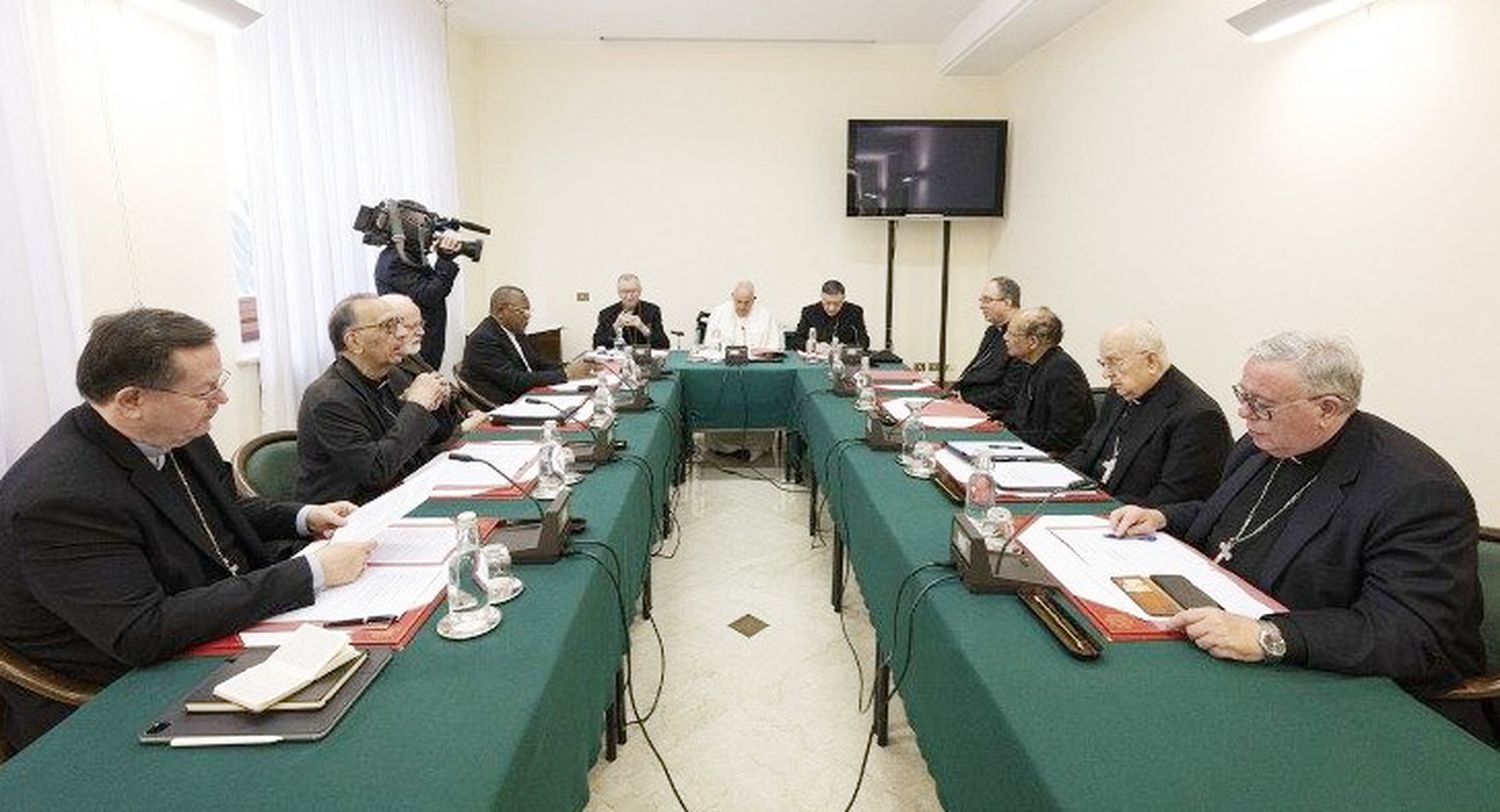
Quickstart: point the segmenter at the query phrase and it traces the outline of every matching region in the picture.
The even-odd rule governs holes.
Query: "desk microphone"
[[[522,486],[497,466],[488,460],[460,452],[447,452],[450,460],[466,463],[478,463],[489,467],[503,479],[514,487],[531,502],[537,513],[537,522],[546,514],[544,507],[539,500],[532,496],[530,490]]]
[[[601,437],[600,433],[586,420],[579,424],[589,433],[593,444],[594,451],[590,456],[597,465],[607,462],[612,455],[614,448],[613,439],[607,441]],[[564,410],[551,401],[529,396],[524,398],[524,402],[534,405],[543,405],[551,408],[559,414],[563,423],[567,423],[578,410],[582,408],[582,402],[570,410]]]

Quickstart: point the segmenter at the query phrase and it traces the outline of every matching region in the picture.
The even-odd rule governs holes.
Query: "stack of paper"
[[[520,421],[539,422],[551,419],[560,422],[585,422],[592,416],[592,402],[587,396],[581,395],[549,396],[539,395],[527,395],[512,403],[506,404],[491,410],[489,414],[504,421],[516,420]]]
[[[1006,441],[955,441],[946,443],[949,447],[967,459],[972,460],[981,451],[988,451],[993,461],[1028,460],[1048,460],[1050,455],[1020,440]]]
[[[517,486],[524,488],[537,476],[542,445],[538,442],[472,442],[461,445],[455,451],[488,462],[518,484],[514,486],[488,465],[477,462],[463,462],[441,455],[419,473],[426,482],[430,495],[452,498],[496,491],[519,493]]]
[[[921,421],[924,427],[942,429],[968,429],[985,422],[989,418],[980,410],[968,403],[924,397],[905,397],[880,401],[886,412],[899,422],[905,421],[917,407],[923,408]]]
[[[347,634],[310,625],[303,625],[265,661],[217,685],[214,689],[215,696],[258,713],[293,694],[359,655],[353,647]]]
[[[1255,618],[1281,610],[1280,606],[1245,587],[1243,583],[1184,543],[1162,532],[1143,538],[1113,538],[1107,520],[1094,517],[1066,516],[1041,516],[1025,529],[1018,540],[1073,596],[1159,626],[1160,620],[1144,611],[1110,578],[1121,576],[1183,575],[1228,612]]]

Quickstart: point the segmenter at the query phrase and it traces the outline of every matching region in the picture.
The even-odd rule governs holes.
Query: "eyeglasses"
[[[207,403],[212,403],[225,396],[224,387],[230,378],[229,370],[223,370],[212,388],[203,393],[195,394],[172,389],[151,389],[151,391],[173,394],[194,399]]]
[[[992,296],[982,295],[978,297],[978,301],[983,304],[989,304],[1003,301],[1007,301],[1006,297],[1000,296]]]
[[[394,335],[398,334],[403,324],[401,320],[398,316],[393,316],[379,322],[357,325],[350,328],[350,331],[359,331],[374,328],[378,328],[390,335]]]
[[[1237,402],[1250,413],[1251,417],[1257,420],[1268,421],[1274,418],[1277,412],[1289,406],[1304,402],[1315,401],[1325,397],[1334,397],[1342,400],[1342,397],[1334,393],[1324,393],[1297,399],[1279,404],[1271,404],[1246,392],[1238,383],[1231,387]]]
[[[1112,357],[1095,359],[1100,368],[1106,372],[1118,372],[1127,366],[1129,360],[1147,354],[1144,352],[1139,351],[1127,355],[1123,357]]]

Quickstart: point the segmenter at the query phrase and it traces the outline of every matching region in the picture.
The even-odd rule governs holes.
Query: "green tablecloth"
[[[400,652],[335,730],[321,743],[191,750],[139,745],[134,738],[156,715],[217,665],[214,660],[177,660],[130,673],[0,769],[0,806],[6,809],[67,808],[77,809],[318,808],[576,809],[587,800],[586,773],[597,756],[604,720],[624,645],[616,593],[599,566],[578,556],[552,564],[517,567],[527,592],[505,607],[503,625],[484,637],[459,643],[442,640],[432,630],[442,606],[408,648]],[[575,514],[590,521],[580,539],[606,543],[624,561],[626,601],[634,603],[653,538],[669,472],[677,455],[677,383],[665,380],[650,387],[660,411],[622,416],[617,433],[655,471],[651,477],[630,462],[616,461],[595,471],[575,489]],[[469,507],[482,513],[529,511],[520,502],[449,501],[419,507],[421,515],[450,515]],[[591,549],[612,568],[611,555],[582,543],[578,549]],[[481,434],[474,439],[503,439],[503,434]]]
[[[1102,807],[1476,809],[1500,805],[1500,757],[1383,680],[1217,662],[1182,642],[1108,644],[1098,663],[1070,660],[1012,597],[971,595],[954,582],[931,589],[915,613],[912,664],[899,691],[945,806],[956,810]],[[509,606],[501,630],[467,644],[442,642],[427,626],[327,740],[315,745],[176,751],[135,744],[136,733],[215,664],[180,660],[130,674],[0,770],[4,808],[325,807],[568,809],[582,806],[622,645],[616,595],[598,566],[574,557],[553,565],[520,568],[528,593]],[[917,589],[948,572],[935,569],[916,577],[902,602],[899,631],[891,619],[897,585],[915,566],[945,559],[952,506],[930,483],[907,479],[888,453],[843,441],[863,431],[849,400],[829,394],[823,369],[796,362],[735,368],[685,362],[675,356],[676,375],[651,387],[660,411],[623,417],[619,432],[654,472],[620,461],[597,471],[576,491],[577,512],[591,521],[584,538],[606,541],[625,561],[627,602],[636,597],[677,445],[682,414],[699,427],[791,427],[805,438],[818,479],[829,494],[883,649],[898,652],[892,669],[903,672],[907,610]],[[465,506],[451,501],[419,509],[444,516]],[[1099,505],[1049,505],[1049,511],[1089,512]]]
[[[1500,806],[1500,756],[1399,690],[1390,680],[1220,662],[1179,641],[1107,644],[1100,661],[1072,661],[1012,596],[970,594],[956,581],[935,585],[916,609],[910,670],[899,688],[908,717],[946,808],[957,810],[1068,808],[1480,809]],[[864,430],[848,400],[813,392],[827,384],[803,375],[797,385],[806,399],[800,427],[821,485],[827,489],[882,648],[896,653],[893,679],[903,671],[908,611],[918,589],[950,572],[936,568],[915,576],[901,603],[899,624],[892,624],[893,604],[900,581],[922,563],[944,560],[953,505],[929,483],[908,478],[894,462],[895,453],[835,444]],[[1095,512],[1102,505],[1048,505],[1048,512]]]

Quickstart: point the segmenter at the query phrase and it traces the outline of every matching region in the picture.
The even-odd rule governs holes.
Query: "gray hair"
[[[624,273],[619,276],[617,280],[617,287],[628,282],[633,282],[639,285],[640,281],[639,277],[633,273]]]
[[[1153,322],[1147,319],[1133,319],[1106,331],[1106,337],[1117,337],[1123,340],[1131,351],[1154,354],[1159,358],[1164,366],[1170,366],[1170,360],[1165,342],[1159,329]]]
[[[1357,352],[1351,340],[1346,337],[1306,331],[1286,331],[1258,342],[1249,349],[1250,358],[1257,361],[1286,363],[1294,366],[1313,396],[1331,394],[1343,401],[1347,412],[1352,412],[1358,407],[1361,395],[1363,368]]]
[[[1003,276],[997,276],[988,280],[996,286],[999,296],[1007,300],[1014,307],[1021,308],[1021,290],[1019,284],[1009,277]]]
[[[375,294],[363,292],[353,294],[346,297],[336,304],[330,316],[328,327],[328,335],[336,353],[340,353],[347,349],[345,345],[345,333],[355,326],[357,315],[355,305],[362,300],[373,300],[378,298]]]

